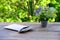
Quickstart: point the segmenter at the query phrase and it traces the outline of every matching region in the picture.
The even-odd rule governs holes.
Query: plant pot
[[[47,22],[49,21],[41,21],[41,27],[43,28],[47,27]]]

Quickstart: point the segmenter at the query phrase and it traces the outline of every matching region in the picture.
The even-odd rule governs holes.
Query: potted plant
[[[51,7],[45,7],[43,8],[39,7],[38,10],[37,9],[35,13],[37,13],[35,14],[39,13],[38,16],[40,22],[41,20],[41,25],[42,27],[46,27],[47,25],[48,20],[51,19],[56,18],[57,15],[56,14],[57,10],[55,8]]]

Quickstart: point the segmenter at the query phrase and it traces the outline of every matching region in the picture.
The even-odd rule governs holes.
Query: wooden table
[[[16,24],[29,25],[31,28],[32,26],[33,31],[24,33],[19,33],[15,31],[8,30],[4,29],[4,26],[11,24],[14,24],[12,23],[0,23],[0,40],[60,40],[60,32],[49,31],[47,28],[41,28],[40,23],[34,23],[24,22],[22,23],[18,23]],[[60,26],[60,23],[50,23],[47,25],[52,26]]]

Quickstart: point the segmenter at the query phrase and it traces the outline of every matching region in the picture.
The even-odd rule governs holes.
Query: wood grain
[[[5,26],[13,23],[0,23],[0,40],[60,40],[60,32],[49,31],[47,28],[41,28],[40,24],[41,25],[40,23],[31,23],[25,22],[23,23],[17,23],[17,24],[30,25],[28,26],[32,27],[33,31],[28,32],[24,33],[19,33],[15,31],[8,30],[4,29],[4,25]],[[60,26],[60,23],[49,23],[48,26]]]

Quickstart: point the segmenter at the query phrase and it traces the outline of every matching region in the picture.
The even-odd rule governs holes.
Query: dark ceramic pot
[[[41,27],[43,28],[47,27],[47,22],[49,21],[41,21]]]

